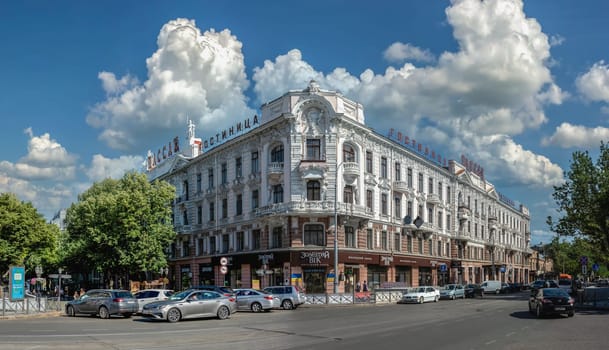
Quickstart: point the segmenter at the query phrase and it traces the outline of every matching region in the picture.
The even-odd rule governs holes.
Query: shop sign
[[[393,261],[393,257],[391,256],[380,256],[380,259],[382,263],[382,265],[387,265],[385,266],[391,265],[391,264]]]
[[[346,258],[346,262],[353,263],[359,263],[364,264],[373,262],[373,260],[372,256],[366,255],[360,255],[349,254]]]
[[[269,259],[270,260],[274,260],[274,254],[272,253],[268,253],[270,254],[262,254],[258,255],[258,260],[262,261],[263,264],[268,264]]]
[[[319,265],[323,263],[328,264],[330,257],[330,253],[326,250],[322,251],[304,251],[300,253],[301,264]]]

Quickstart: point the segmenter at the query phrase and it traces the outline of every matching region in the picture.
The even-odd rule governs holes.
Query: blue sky
[[[205,138],[228,125],[257,113],[260,105],[292,89],[302,89],[314,78],[324,89],[337,90],[364,105],[366,123],[383,135],[393,126],[451,159],[459,160],[462,154],[484,167],[485,176],[503,194],[531,209],[533,243],[552,239],[545,223],[547,215],[556,216],[551,187],[561,183],[574,150],[588,150],[595,158],[601,141],[609,139],[609,50],[605,37],[609,30],[609,2],[592,0],[581,3],[567,0],[544,1],[491,0],[435,1],[311,1],[287,4],[283,1],[17,1],[0,3],[0,117],[3,122],[0,141],[0,192],[15,192],[21,200],[31,201],[46,218],[73,202],[79,193],[105,177],[119,178],[127,170],[140,167],[149,149],[157,149],[177,135],[185,139],[187,117],[197,125],[197,136]]]

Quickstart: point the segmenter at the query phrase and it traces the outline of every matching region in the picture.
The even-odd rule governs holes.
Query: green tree
[[[157,181],[150,183],[145,174],[131,172],[124,175],[120,180],[108,179],[96,183],[78,197],[78,201],[69,208],[66,215],[66,225],[67,235],[64,261],[73,271],[77,269],[83,272],[95,270],[104,273],[107,278],[114,276],[125,277],[145,271],[157,271],[167,264],[165,250],[175,237],[172,224],[170,201],[175,198],[175,188],[166,182]]]
[[[587,151],[578,151],[573,153],[569,171],[565,172],[566,182],[559,186],[554,187],[553,197],[558,207],[557,211],[564,215],[555,221],[549,216],[547,221],[552,231],[564,236],[579,237],[584,239],[590,243],[595,255],[605,264],[609,262],[609,149],[606,144],[601,143],[599,157],[595,163]]]
[[[23,265],[28,273],[33,273],[35,266],[40,265],[46,270],[57,263],[58,257],[57,253],[58,247],[59,229],[56,225],[47,223],[42,215],[35,209],[31,203],[19,201],[14,194],[2,193],[0,197],[0,275],[4,274],[8,269],[10,265]]]

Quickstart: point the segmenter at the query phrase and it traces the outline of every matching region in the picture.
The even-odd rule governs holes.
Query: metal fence
[[[54,311],[59,311],[63,310],[63,305],[64,301],[58,301],[57,298],[49,298],[43,297],[31,298],[29,297],[19,301],[12,301],[6,297],[2,297],[0,300],[0,316],[4,317],[8,316],[25,315],[43,313]]]
[[[346,304],[393,303],[398,302],[409,289],[384,289],[378,290],[378,289],[373,292],[362,292],[338,294],[307,294],[305,304],[317,305],[322,304]]]

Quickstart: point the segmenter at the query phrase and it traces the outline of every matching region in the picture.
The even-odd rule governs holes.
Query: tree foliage
[[[555,186],[553,196],[559,212],[564,215],[555,221],[549,216],[547,222],[552,230],[562,236],[580,237],[588,241],[598,254],[603,263],[609,262],[609,147],[601,142],[599,157],[595,163],[587,151],[573,152],[570,168],[565,174],[566,182],[559,186]]]
[[[19,201],[14,194],[4,193],[0,195],[0,275],[7,271],[10,265],[23,265],[29,273],[33,273],[35,266],[41,265],[45,269],[56,264],[59,233],[59,229],[56,225],[47,223],[42,215],[35,209],[31,203]]]
[[[66,217],[67,240],[64,260],[67,266],[72,266],[72,270],[89,271],[95,270],[106,274],[106,276],[119,275],[123,276],[144,271],[156,271],[167,265],[165,249],[175,237],[172,224],[170,202],[175,196],[175,187],[165,182],[157,181],[150,183],[145,174],[132,172],[126,174],[120,180],[108,179],[94,184],[78,197],[78,201],[68,209]]]

